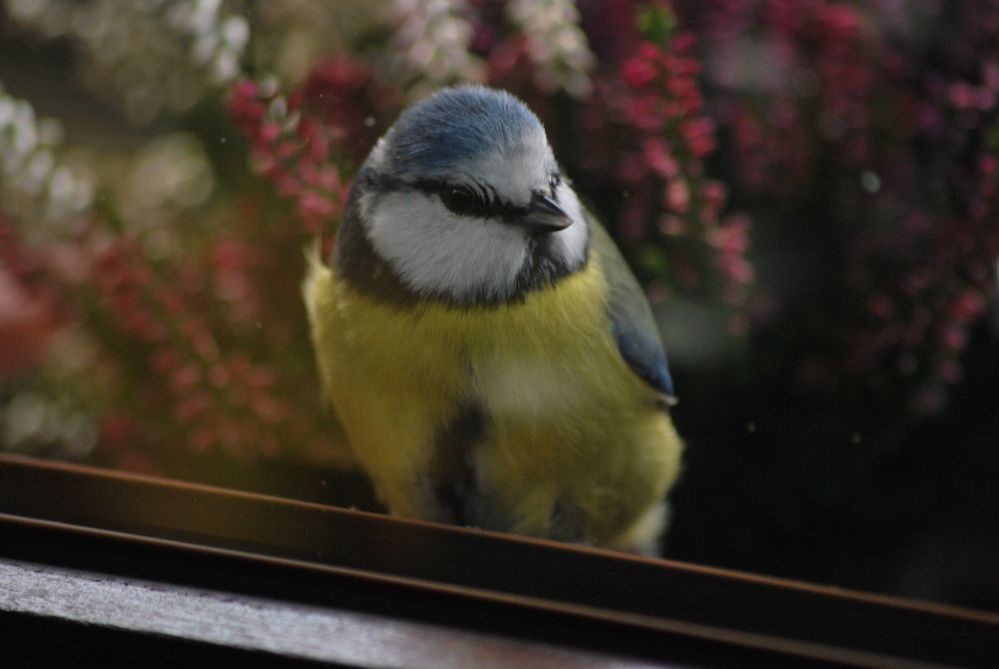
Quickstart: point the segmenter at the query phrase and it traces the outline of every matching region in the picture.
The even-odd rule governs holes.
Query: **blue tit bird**
[[[408,109],[373,148],[353,182],[328,266],[313,254],[303,288],[320,375],[353,451],[387,507],[397,515],[654,554],[666,517],[665,496],[679,471],[682,447],[668,411],[675,393],[660,337],[648,301],[607,233],[582,205],[557,164],[540,120],[513,95],[479,86],[447,87]]]

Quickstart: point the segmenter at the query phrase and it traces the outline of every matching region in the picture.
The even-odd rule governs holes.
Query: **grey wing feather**
[[[588,214],[591,234],[591,250],[598,252],[610,287],[609,308],[614,337],[621,355],[633,370],[645,381],[665,396],[665,400],[670,404],[675,402],[674,388],[660,334],[648,300],[615,244],[601,224],[593,216]]]

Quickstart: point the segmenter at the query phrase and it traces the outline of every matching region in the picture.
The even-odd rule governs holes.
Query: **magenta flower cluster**
[[[857,385],[890,388],[920,413],[936,413],[945,406],[949,388],[962,378],[961,358],[973,330],[982,322],[989,293],[995,289],[995,263],[999,250],[999,211],[994,193],[999,142],[999,4],[989,0],[944,5],[903,0],[860,4],[820,0],[717,0],[705,3],[680,3],[683,19],[700,25],[711,46],[707,76],[714,116],[730,138],[731,184],[742,194],[760,225],[814,227],[817,238],[828,239],[826,255],[842,259],[819,278],[842,296],[834,310],[814,315],[816,347],[801,361],[800,378],[808,385],[830,389]]]

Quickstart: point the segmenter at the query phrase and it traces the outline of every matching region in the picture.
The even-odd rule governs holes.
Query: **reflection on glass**
[[[404,107],[447,82],[478,80],[516,93],[541,117],[564,170],[613,234],[645,286],[664,336],[680,400],[672,415],[688,445],[666,545],[666,556],[999,609],[998,537],[997,340],[999,25],[993,3],[841,2],[457,2],[135,3],[5,0],[0,18],[0,449],[231,484],[320,499],[330,472],[351,466],[344,438],[321,400],[299,292],[306,246],[319,235],[325,250],[358,163]]]

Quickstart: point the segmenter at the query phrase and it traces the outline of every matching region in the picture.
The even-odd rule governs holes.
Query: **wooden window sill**
[[[167,645],[172,656],[208,657],[217,654],[250,667],[297,662],[350,666],[781,666],[818,662],[855,666],[985,666],[999,655],[999,615],[661,560],[637,558],[594,549],[407,520],[353,510],[58,463],[0,455],[0,630],[16,630],[26,662],[77,658],[72,643],[109,639],[98,647],[132,653]]]

